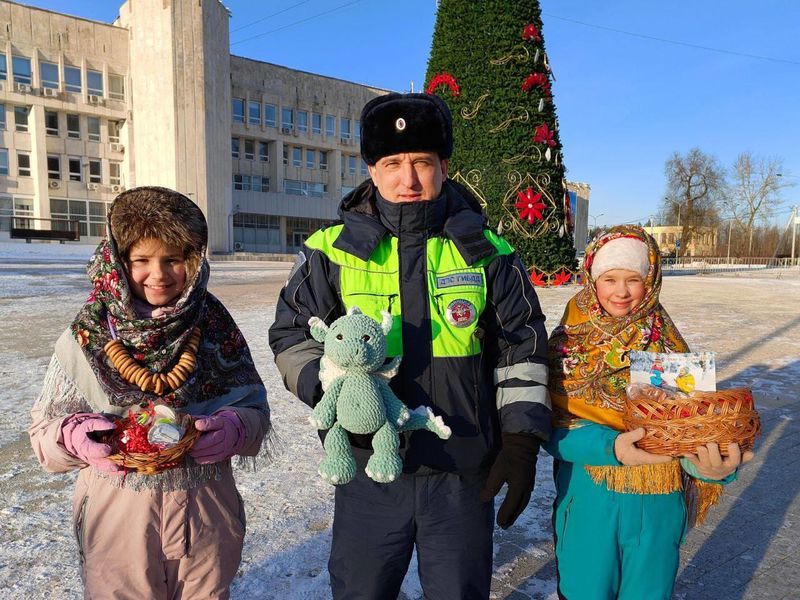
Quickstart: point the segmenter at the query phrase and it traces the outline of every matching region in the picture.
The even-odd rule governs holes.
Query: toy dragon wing
[[[344,369],[336,365],[331,359],[324,355],[320,359],[320,365],[319,378],[322,386],[322,390],[326,391],[333,381],[347,372]]]

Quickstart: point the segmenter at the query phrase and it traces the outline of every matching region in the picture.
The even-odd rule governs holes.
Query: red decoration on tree
[[[546,207],[545,203],[541,201],[542,193],[535,193],[530,186],[523,192],[518,192],[519,201],[515,204],[515,208],[520,209],[520,213],[519,218],[523,220],[526,219],[530,225],[535,221],[543,219],[542,210]]]
[[[450,73],[439,73],[431,79],[426,89],[426,93],[433,94],[435,89],[441,85],[446,85],[450,90],[453,97],[458,97],[460,94],[460,88],[455,78]]]
[[[535,41],[541,42],[541,37],[537,28],[534,23],[528,23],[524,28],[522,34],[522,39],[526,41],[533,39]]]
[[[531,73],[523,82],[521,87],[523,91],[530,92],[532,88],[537,86],[541,88],[543,94],[549,98],[551,95],[551,85],[546,75],[542,73]]]
[[[553,133],[548,127],[547,123],[543,123],[536,127],[534,133],[533,142],[537,144],[545,144],[551,147],[553,147],[557,144],[553,138]]]
[[[559,286],[570,282],[572,275],[571,273],[566,271],[562,269],[560,272],[555,275],[555,278],[552,284],[554,286]]]
[[[538,287],[543,287],[547,285],[544,279],[544,273],[539,273],[535,271],[531,272],[530,279],[533,284]]]

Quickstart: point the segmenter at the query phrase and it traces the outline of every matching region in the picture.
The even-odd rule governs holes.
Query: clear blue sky
[[[556,80],[553,87],[569,179],[591,184],[590,215],[599,215],[598,224],[645,220],[658,211],[665,189],[664,163],[674,150],[684,153],[695,146],[717,157],[723,165],[730,166],[740,151],[784,158],[786,173],[800,177],[800,2],[789,0],[675,0],[655,3],[638,0],[542,0],[544,38]],[[231,50],[234,54],[397,91],[422,88],[435,19],[436,0],[274,0],[267,2],[229,0],[223,3],[231,10]],[[113,21],[119,6],[112,0],[39,0],[27,4],[102,21]],[[785,192],[787,204],[800,204],[800,186]],[[688,44],[682,45],[633,36],[622,32]],[[726,52],[704,50],[691,45],[718,49]],[[740,54],[780,59],[765,60]]]

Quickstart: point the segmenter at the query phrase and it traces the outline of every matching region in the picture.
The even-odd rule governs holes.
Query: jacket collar
[[[467,264],[470,265],[495,253],[495,246],[484,236],[484,230],[488,224],[479,204],[466,188],[450,180],[446,180],[443,186],[442,198],[433,202],[442,202],[444,207],[443,224],[441,228],[444,236],[452,240]],[[334,247],[367,261],[383,238],[391,233],[382,222],[377,199],[377,189],[369,178],[344,198],[339,208],[339,215],[345,225],[334,243]],[[428,231],[435,234],[439,231]]]

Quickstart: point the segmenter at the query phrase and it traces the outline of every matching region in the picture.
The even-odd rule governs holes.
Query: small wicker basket
[[[182,424],[186,427],[186,431],[178,443],[173,446],[154,453],[143,453],[118,451],[107,457],[111,461],[127,470],[146,475],[152,475],[180,465],[184,457],[202,433],[194,427],[194,420],[186,418]],[[112,447],[119,450],[118,446],[112,443]]]
[[[628,395],[623,416],[623,421],[628,431],[643,427],[647,435],[636,443],[639,448],[654,454],[677,456],[696,452],[696,448],[711,442],[718,443],[722,456],[728,456],[728,443],[737,443],[742,451],[751,450],[761,430],[759,415],[755,409],[751,388],[736,388],[712,392],[670,393],[660,388],[648,385],[631,385],[628,389]]]

